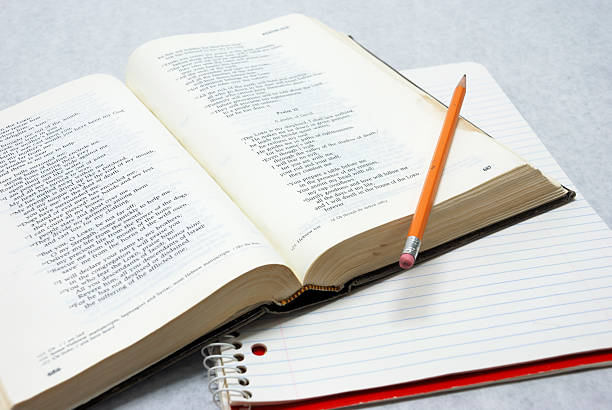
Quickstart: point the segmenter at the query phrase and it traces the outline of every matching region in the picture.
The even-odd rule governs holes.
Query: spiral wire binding
[[[242,375],[247,369],[236,364],[243,359],[241,355],[231,354],[231,350],[238,350],[241,346],[236,340],[236,335],[231,334],[222,336],[220,341],[208,344],[201,349],[201,353],[204,358],[202,363],[207,372],[209,381],[208,388],[212,395],[214,401],[219,408],[229,408],[229,398],[232,393],[240,395],[243,399],[248,399],[252,397],[252,393],[244,387],[249,384],[248,378]]]

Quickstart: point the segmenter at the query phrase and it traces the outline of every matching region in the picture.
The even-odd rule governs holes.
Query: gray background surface
[[[269,0],[264,2],[234,1],[68,1],[0,0],[0,110],[60,84],[96,72],[107,73],[122,78],[129,54],[139,45],[149,40],[175,34],[219,31],[237,28],[293,12],[299,12],[319,19],[337,30],[350,34],[384,60],[399,69],[412,68],[473,60],[486,66],[578,188],[608,224],[612,227],[612,165],[612,2],[600,1],[463,1],[291,1]],[[612,408],[612,369],[600,369],[385,404],[385,408],[408,407],[423,409],[460,408],[542,408],[559,409],[582,408]],[[212,408],[199,358],[194,356],[133,388],[100,404],[97,408]]]

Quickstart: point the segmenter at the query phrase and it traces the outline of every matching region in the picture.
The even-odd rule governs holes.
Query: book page
[[[127,84],[199,160],[244,211],[277,246],[297,273],[302,275],[317,256],[337,243],[366,230],[409,215],[413,212],[445,114],[439,104],[407,82],[399,82],[389,69],[377,64],[308,17],[291,15],[234,32],[170,37],[145,44],[132,54],[127,71]],[[521,160],[462,120],[458,126],[436,202],[446,200],[522,164]]]
[[[301,399],[392,385],[446,375],[612,347],[612,232],[578,191],[575,201],[473,242],[414,267],[408,272],[399,274],[328,304],[297,314],[255,323],[242,330],[238,339],[243,347],[234,353],[243,353],[249,385],[241,387],[252,394],[251,403]],[[571,189],[576,189],[536,135],[484,67],[473,63],[463,63],[407,71],[406,75],[441,99],[449,98],[459,75],[466,73],[470,82],[470,93],[466,95],[463,112],[467,119],[483,125],[485,130]],[[255,344],[262,344],[268,348],[264,356],[253,355],[250,348]],[[246,401],[236,394],[236,401]],[[568,243],[573,251],[567,252]]]
[[[132,344],[191,307],[234,278],[258,266],[283,262],[265,239],[198,164],[123,84],[110,76],[94,75],[66,84],[25,102],[0,112],[0,219],[1,301],[0,376],[4,388],[13,402],[21,401],[76,374],[111,354]]]

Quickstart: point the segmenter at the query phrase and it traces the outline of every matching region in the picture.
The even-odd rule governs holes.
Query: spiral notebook
[[[216,345],[217,355],[208,357],[206,363],[213,368],[209,387],[216,400],[234,407],[279,405],[286,408],[328,408],[411,395],[416,395],[591,366],[603,366],[612,363],[612,232],[579,193],[574,202],[479,240],[341,299],[295,315],[261,320],[242,330],[232,338]],[[485,68],[475,63],[462,63],[407,71],[405,75],[442,101],[448,101],[458,77],[465,72],[468,78],[468,91],[462,111],[463,115],[552,177],[574,190],[573,185]],[[570,254],[566,251],[569,243],[574,251]]]

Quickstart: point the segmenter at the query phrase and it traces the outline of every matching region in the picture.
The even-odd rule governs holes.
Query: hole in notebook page
[[[234,354],[233,357],[238,361],[243,361],[244,359],[244,355],[239,353],[238,354]]]
[[[231,344],[233,345],[235,349],[240,349],[242,347],[242,343],[238,342],[235,342]]]
[[[267,351],[267,347],[263,344],[259,343],[251,346],[251,350],[253,354],[259,356],[263,356]]]
[[[236,367],[239,373],[242,374],[246,373],[247,369],[246,366],[245,366],[240,365]]]

